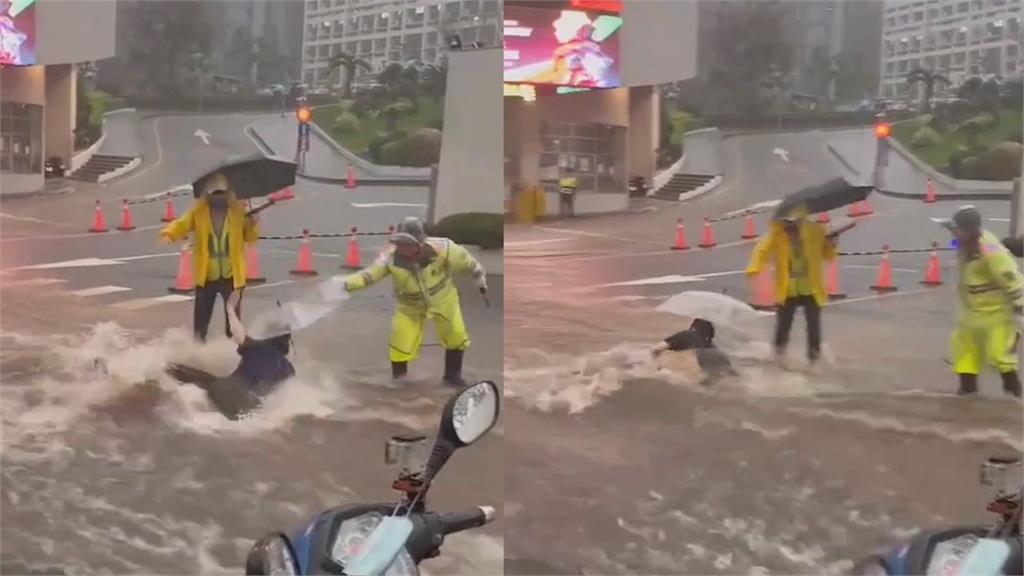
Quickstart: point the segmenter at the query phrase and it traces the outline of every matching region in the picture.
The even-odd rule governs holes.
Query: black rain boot
[[[960,385],[957,394],[963,396],[970,395],[974,395],[978,394],[977,381],[978,376],[973,374],[959,374]]]
[[[1019,375],[1016,371],[1013,371],[1000,374],[1002,379],[1004,392],[1017,398],[1021,398],[1021,381]]]
[[[444,383],[453,387],[465,387],[466,383],[462,377],[462,368],[464,353],[462,350],[446,350],[445,359],[445,366]]]
[[[393,380],[398,380],[403,378],[407,375],[408,369],[408,362],[392,362],[392,376]]]

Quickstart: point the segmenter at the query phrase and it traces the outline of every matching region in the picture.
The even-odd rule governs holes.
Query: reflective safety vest
[[[210,256],[207,274],[207,281],[214,281],[222,279],[232,278],[233,273],[229,249],[228,227],[226,221],[219,237],[213,229],[209,237],[209,252]]]
[[[808,263],[802,252],[798,253],[794,249],[790,255],[788,264],[790,277],[789,290],[789,296],[793,297],[798,296],[810,296],[813,292],[812,286],[809,279],[808,268]]]
[[[574,194],[577,192],[579,184],[578,183],[578,179],[575,177],[562,177],[559,181],[560,192],[564,194]]]
[[[969,259],[961,252],[958,285],[962,307],[962,320],[967,321],[1005,320],[1011,316],[1014,307],[1024,305],[1024,278],[1011,254],[994,235],[987,231],[983,231],[980,241],[980,252]]]

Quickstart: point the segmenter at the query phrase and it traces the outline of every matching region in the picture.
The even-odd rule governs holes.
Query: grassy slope
[[[945,169],[947,165],[950,154],[960,146],[965,145],[965,139],[962,134],[951,133],[947,134],[941,134],[939,143],[934,146],[923,148],[913,148],[910,144],[912,138],[917,129],[917,122],[912,121],[893,125],[893,134],[896,139],[915,154],[919,158],[937,169]],[[990,145],[1007,140],[1015,133],[1021,129],[1022,111],[1007,108],[1002,110],[999,121],[993,128],[979,135],[977,140],[979,144]]]
[[[335,119],[341,111],[341,105],[333,105],[317,108],[314,113],[314,120],[340,144],[350,151],[365,157],[369,140],[376,134],[384,130],[387,123],[383,117],[368,116],[360,119],[362,123],[362,130],[355,133],[342,133],[334,131],[332,126]],[[441,116],[441,107],[443,103],[427,98],[421,98],[419,108],[413,115],[398,119],[398,127],[411,133],[417,129],[431,126],[435,118]]]

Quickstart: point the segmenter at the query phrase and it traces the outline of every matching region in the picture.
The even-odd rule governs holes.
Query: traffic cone
[[[279,200],[287,200],[294,199],[295,195],[292,187],[288,185],[283,191],[280,196]]]
[[[109,232],[105,221],[105,217],[99,200],[97,200],[95,205],[94,222],[93,226],[89,230],[89,232],[96,233],[102,233]]]
[[[292,275],[311,276],[318,275],[312,264],[312,253],[309,241],[309,230],[303,230],[303,234],[304,238],[300,247],[297,264],[295,269],[291,270]]]
[[[878,270],[876,284],[870,287],[877,292],[889,292],[896,291],[897,287],[893,284],[891,264],[889,257],[889,246],[884,244],[882,258]]]
[[[354,189],[356,186],[356,179],[354,169],[350,163],[347,167],[346,179],[346,183],[345,187],[349,189]]]
[[[187,244],[182,250],[179,262],[179,269],[174,287],[168,287],[169,292],[179,294],[192,293],[195,286],[193,277],[192,256],[190,248]]]
[[[932,242],[932,250],[929,259],[924,279],[921,283],[930,286],[938,286],[942,285],[941,271],[941,267],[937,252],[937,243]]]
[[[161,219],[162,222],[167,223],[174,221],[176,218],[172,199],[168,198],[166,202],[165,209],[165,215]]]
[[[864,215],[861,210],[861,202],[858,201],[852,204],[849,209],[848,214],[849,217],[859,217]]]
[[[871,215],[875,212],[866,198],[865,200],[861,201],[860,215],[863,216]]]
[[[683,219],[679,218],[677,222],[676,238],[675,243],[670,249],[680,251],[687,250],[690,248],[687,244]]]
[[[758,237],[754,221],[752,215],[748,215],[745,224],[742,236],[742,239],[754,239]]]
[[[933,181],[929,178],[927,181],[926,194],[924,201],[926,203],[936,203],[936,197],[934,189]]]
[[[358,270],[362,269],[360,254],[357,237],[357,228],[353,227],[351,230],[351,234],[348,246],[348,250],[345,263],[343,264],[342,268],[354,270]]]
[[[827,224],[832,223],[828,212],[823,212],[818,215],[817,222],[821,224]]]
[[[839,300],[847,297],[846,293],[841,291],[839,279],[839,268],[837,259],[834,259],[829,262],[827,273],[827,294],[830,300]]]
[[[266,278],[261,275],[258,252],[255,245],[249,245],[247,248],[246,271],[246,279],[247,283],[256,284],[261,284],[266,282]]]
[[[121,231],[130,231],[136,228],[134,224],[127,198],[123,202],[123,215],[122,224],[117,229]]]
[[[776,305],[774,284],[774,268],[771,266],[766,266],[754,279],[753,301],[749,304],[756,310],[767,311],[776,309]]]
[[[702,248],[710,248],[716,246],[717,244],[715,240],[712,225],[709,219],[705,216],[703,238],[699,246]]]

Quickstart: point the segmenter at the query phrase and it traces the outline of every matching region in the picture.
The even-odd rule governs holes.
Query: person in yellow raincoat
[[[459,295],[453,278],[460,273],[472,273],[481,292],[486,295],[486,272],[465,248],[445,238],[426,237],[423,221],[415,217],[404,219],[388,246],[370,267],[345,278],[345,289],[350,292],[362,290],[391,275],[397,307],[393,319],[389,345],[393,379],[399,379],[406,375],[409,363],[417,357],[420,348],[427,319],[432,319],[441,342],[446,351],[444,382],[454,386],[466,385],[461,375],[464,352],[470,345],[460,306]]]
[[[217,172],[201,183],[202,194],[189,210],[161,230],[160,237],[165,244],[181,241],[193,233],[193,270],[195,286],[194,315],[194,332],[198,340],[205,341],[218,294],[226,306],[233,291],[243,290],[246,285],[246,246],[258,241],[258,224],[255,216],[247,216],[246,208],[236,197],[227,179]],[[230,324],[225,309],[225,330],[228,337],[232,337]],[[241,298],[234,310],[241,317]]]
[[[1017,397],[1022,396],[1016,349],[1019,344],[1018,323],[1024,301],[1024,278],[1007,247],[993,234],[983,228],[981,213],[973,206],[963,206],[949,219],[939,221],[957,237],[959,266],[958,289],[960,301],[957,324],[951,337],[954,372],[959,376],[959,395],[972,395],[978,392],[977,379],[981,369],[987,364],[1000,372],[1005,392]]]
[[[803,307],[807,323],[808,341],[808,357],[812,367],[820,357],[821,343],[821,308],[828,300],[825,284],[824,263],[836,257],[836,240],[828,236],[825,226],[811,221],[803,214],[796,214],[789,217],[771,222],[768,234],[759,241],[754,249],[746,272],[749,278],[758,275],[765,264],[775,262],[775,296],[777,309],[774,345],[777,362],[784,363],[784,350],[788,343],[796,308]]]

